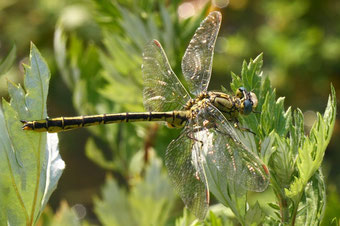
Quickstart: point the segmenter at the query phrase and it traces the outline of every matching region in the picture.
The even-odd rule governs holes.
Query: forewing
[[[205,176],[203,171],[203,167],[199,150],[198,149],[202,144],[193,139],[194,133],[190,128],[185,128],[178,138],[170,143],[166,151],[165,162],[169,175],[175,189],[182,199],[187,208],[195,214],[200,219],[204,219],[207,212],[209,201],[209,192]]]
[[[208,131],[205,136],[209,145],[203,149],[206,162],[210,165],[214,165],[219,174],[225,179],[232,180],[243,187],[248,190],[260,192],[266,189],[269,183],[269,173],[267,168],[263,162],[251,151],[243,144],[236,134],[234,126],[226,119],[220,111],[210,104],[208,107],[200,110],[196,120],[198,125]]]
[[[220,12],[214,11],[209,14],[202,22],[191,40],[182,60],[182,70],[185,78],[188,84],[189,91],[193,94],[198,95],[201,91],[206,91],[210,81],[214,48],[216,40],[219,30],[221,22],[221,16]]]
[[[144,100],[144,105],[147,111],[163,111],[178,110],[183,108],[183,107],[190,98],[189,94],[187,92],[177,77],[172,70],[164,51],[161,45],[157,40],[154,40],[145,47],[143,54],[143,61],[142,68],[144,84],[143,96]]]

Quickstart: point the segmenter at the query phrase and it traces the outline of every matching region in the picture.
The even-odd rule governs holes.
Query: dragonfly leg
[[[200,143],[201,147],[203,147],[203,141],[197,139],[193,136],[192,136],[191,132],[190,134],[188,133],[186,134],[188,138]],[[196,133],[196,129],[198,131],[202,130],[204,128],[200,129],[197,129],[199,128],[195,129],[195,131]]]
[[[238,119],[235,119],[234,127],[242,131],[245,131],[251,133],[255,136],[256,136],[256,133],[249,129],[250,128],[245,128],[240,126],[239,123]]]

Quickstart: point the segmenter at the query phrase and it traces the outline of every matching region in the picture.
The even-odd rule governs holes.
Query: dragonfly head
[[[256,94],[252,92],[248,92],[244,87],[240,87],[236,92],[236,96],[241,99],[241,113],[245,115],[247,115],[251,113],[257,107],[258,101]]]

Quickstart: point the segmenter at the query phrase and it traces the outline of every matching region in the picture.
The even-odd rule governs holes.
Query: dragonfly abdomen
[[[169,127],[180,127],[187,119],[187,111],[172,111],[168,112],[151,112],[129,113],[106,114],[86,116],[67,117],[49,118],[41,120],[27,121],[22,121],[24,130],[33,130],[37,132],[46,132],[46,131],[51,133],[71,130],[73,129],[91,126],[102,124],[107,124],[127,122],[150,121],[164,121],[173,126]]]

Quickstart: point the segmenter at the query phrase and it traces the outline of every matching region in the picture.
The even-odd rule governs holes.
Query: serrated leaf
[[[258,105],[257,109],[262,109],[262,106],[266,97],[267,93],[269,94],[270,93],[275,95],[274,91],[271,86],[270,81],[268,76],[264,76],[264,78],[263,78],[261,88],[258,94]],[[262,73],[260,74],[263,76]]]
[[[281,120],[280,116],[279,112],[283,112],[283,102],[279,102],[275,103],[275,91],[272,90],[268,77],[263,76],[262,68],[263,62],[263,54],[259,54],[254,60],[250,59],[249,64],[245,61],[243,62],[242,67],[241,76],[237,76],[235,73],[231,73],[232,81],[230,85],[231,89],[234,91],[240,87],[244,87],[248,90],[253,92],[257,95],[258,101],[258,105],[256,109],[255,108],[256,113],[245,117],[240,116],[240,122],[252,131],[259,135],[256,139],[262,139],[269,135],[272,130],[281,126],[281,124],[278,125],[274,124],[283,121],[273,120],[273,116],[273,115],[277,114],[276,118]],[[273,109],[274,106],[277,109]]]
[[[60,202],[60,206],[55,213],[52,209],[47,207],[45,211],[44,211],[42,215],[41,220],[39,220],[38,225],[54,226],[58,226],[62,225],[67,226],[78,226],[82,225],[84,226],[87,224],[81,224],[79,215],[78,217],[76,211],[72,208],[69,207],[68,203],[64,200]]]
[[[16,58],[16,45],[13,45],[10,51],[7,56],[3,59],[0,60],[0,76],[8,72],[8,71],[12,66]]]
[[[204,165],[205,172],[207,177],[210,191],[217,199],[221,203],[225,206],[229,207],[233,212],[238,220],[239,220],[241,224],[245,224],[244,223],[246,212],[247,198],[246,196],[247,192],[244,187],[243,187],[236,181],[225,178],[221,171],[216,167],[214,162],[210,158],[206,158],[206,162]]]
[[[280,136],[285,137],[290,126],[291,120],[291,110],[289,107],[287,111],[284,111],[284,98],[279,98],[275,101],[275,91],[274,91],[270,93],[267,93],[262,108],[260,122],[261,132],[264,136],[267,135],[274,130],[280,135]]]
[[[73,77],[72,79],[73,74],[69,72],[67,63],[66,58],[67,60],[67,52],[66,48],[67,38],[64,32],[64,27],[60,24],[58,24],[55,30],[53,44],[54,42],[54,50],[56,63],[60,72],[61,75],[68,88],[72,88],[74,84],[74,82]]]
[[[254,205],[249,208],[246,214],[245,219],[246,225],[260,225],[260,223],[264,220],[265,214],[261,208],[258,202],[257,201]]]
[[[297,166],[299,175],[294,182],[286,192],[287,196],[288,196],[294,199],[299,198],[304,188],[309,180],[313,175],[319,168],[322,162],[325,151],[328,144],[330,140],[333,130],[335,122],[336,108],[336,99],[335,92],[333,87],[331,87],[332,94],[329,98],[325,113],[323,118],[319,113],[316,121],[311,129],[309,137],[305,139],[303,146],[298,150]]]
[[[86,156],[95,163],[99,166],[105,169],[111,170],[115,169],[115,165],[113,161],[107,160],[103,154],[103,152],[99,149],[95,143],[94,139],[91,138],[86,141],[85,150]]]
[[[287,187],[290,183],[292,179],[292,176],[294,172],[294,163],[295,165],[294,159],[294,155],[289,151],[290,149],[289,144],[289,140],[285,138],[283,138],[276,133],[275,134],[275,147],[276,149],[274,153],[272,154],[272,158],[270,164],[271,168],[273,172],[273,176],[275,176],[275,180],[279,183],[281,187]]]
[[[261,143],[261,158],[264,162],[267,166],[270,158],[273,153],[274,153],[275,149],[273,146],[273,144],[275,140],[275,132],[271,132]]]
[[[237,75],[233,73],[231,74],[232,78],[232,81],[230,85],[231,89],[235,92],[238,88],[242,86],[246,88],[246,89],[250,91],[254,91],[256,88],[255,92],[259,91],[260,85],[261,87],[262,76],[261,69],[262,71],[263,59],[263,54],[259,54],[254,60],[250,59],[249,65],[245,60],[242,65],[241,76],[235,76]]]
[[[127,193],[124,189],[120,189],[116,181],[109,177],[106,181],[106,183],[102,189],[101,193],[102,199],[96,198],[94,200],[95,205],[94,210],[101,223],[104,225],[113,225],[111,226],[120,225],[137,225],[137,221],[134,218],[131,212],[131,208],[127,200]]]
[[[214,163],[212,161],[212,167],[207,167],[206,172],[210,190],[219,201],[224,205],[229,207],[233,212],[240,223],[246,225],[251,223],[251,216],[252,212],[248,213],[250,211],[261,210],[255,206],[254,209],[247,209],[248,204],[247,201],[247,191],[241,186],[238,183],[231,180],[228,181],[221,176],[217,170],[213,167]],[[269,81],[263,83],[263,78],[261,70],[263,62],[261,53],[255,60],[250,59],[249,65],[246,61],[243,62],[241,76],[231,73],[232,78],[231,89],[234,91],[240,87],[243,87],[254,92],[263,94],[262,89],[269,89],[270,87]],[[242,131],[236,130],[237,135],[242,143],[249,150],[257,154],[260,149],[261,157],[266,158],[267,164],[274,150],[272,147],[274,140],[274,136],[268,137],[263,137],[264,141],[259,149],[257,145],[260,137],[251,133]],[[240,117],[241,124],[246,128],[248,128],[258,134],[259,124],[258,116],[256,113],[244,117]],[[260,99],[265,100],[261,96]],[[253,220],[256,222],[255,217]],[[247,220],[247,214],[249,214]]]
[[[291,125],[290,132],[290,146],[292,154],[296,155],[298,152],[298,147],[301,147],[304,142],[305,138],[304,131],[304,122],[302,110],[298,109],[293,113],[294,124]]]
[[[311,130],[309,136],[304,138],[303,143],[298,149],[298,153],[296,161],[296,166],[298,173],[294,178],[294,180],[290,185],[288,189],[284,189],[285,195],[291,199],[293,205],[290,222],[294,222],[297,218],[302,217],[304,222],[310,222],[319,224],[321,220],[325,201],[324,192],[324,184],[322,176],[317,175],[321,175],[320,168],[326,148],[330,140],[335,122],[336,106],[336,101],[334,88],[331,85],[331,95],[330,95],[325,113],[323,117],[318,113],[318,117]],[[310,178],[318,178],[317,186],[308,186],[314,181]],[[313,218],[311,215],[319,215],[318,219]],[[307,199],[309,195],[313,198]],[[318,174],[315,173],[319,170]],[[311,206],[308,205],[312,202]],[[317,203],[316,200],[320,200]]]
[[[65,165],[59,154],[58,143],[58,136],[55,134],[28,132],[22,130],[20,120],[28,120],[46,118],[46,102],[50,77],[50,73],[47,65],[35,46],[31,43],[30,60],[30,66],[25,66],[25,92],[21,86],[17,86],[9,82],[8,89],[11,99],[10,103],[4,100],[2,104],[3,109],[0,112],[0,213],[0,225],[32,225],[36,223],[50,196],[56,187]]]
[[[230,209],[226,207],[221,204],[218,204],[214,205],[209,208],[209,212],[207,216],[204,221],[199,221],[194,215],[190,214],[190,213],[187,208],[184,208],[183,212],[183,216],[176,219],[176,226],[211,226],[238,225],[239,223],[235,218],[235,217]]]
[[[140,183],[137,183],[135,187],[132,188],[129,198],[129,203],[132,208],[132,212],[136,219],[138,219],[139,225],[146,225],[144,226],[153,225],[165,225],[167,219],[174,202],[175,197],[173,189],[170,184],[166,172],[162,170],[162,163],[160,159],[156,158],[151,158],[150,164],[146,167],[144,180]]]
[[[299,205],[299,209],[297,215],[296,221],[296,225],[319,225],[322,219],[326,201],[325,185],[323,176],[321,170],[318,170],[313,176],[310,181],[305,188],[303,197]]]
[[[142,20],[135,14],[130,12],[130,11],[122,7],[119,7],[121,15],[122,15],[122,20],[121,24],[127,36],[132,39],[133,43],[137,45],[139,49],[143,49],[144,46],[147,41],[149,41],[148,37],[149,37]]]
[[[174,24],[171,19],[171,17],[170,13],[162,3],[160,6],[160,12],[162,20],[162,24],[164,24],[164,32],[161,32],[162,38],[163,41],[164,39],[165,49],[167,50],[167,54],[170,55],[174,55],[175,48],[174,45],[174,40],[172,40],[172,36],[173,38],[175,34],[174,28],[175,30]],[[156,38],[157,37],[153,38],[156,39]],[[150,36],[153,37],[155,36]]]
[[[169,215],[169,212],[174,202],[175,197],[165,172],[162,171],[162,165],[160,160],[156,158],[152,158],[149,165],[145,169],[145,178],[136,178],[135,184],[130,188],[131,190],[129,194],[123,188],[119,188],[116,182],[112,178],[108,178],[107,182],[102,191],[102,199],[95,198],[95,211],[99,218],[102,224],[107,225],[149,225],[164,225]]]

